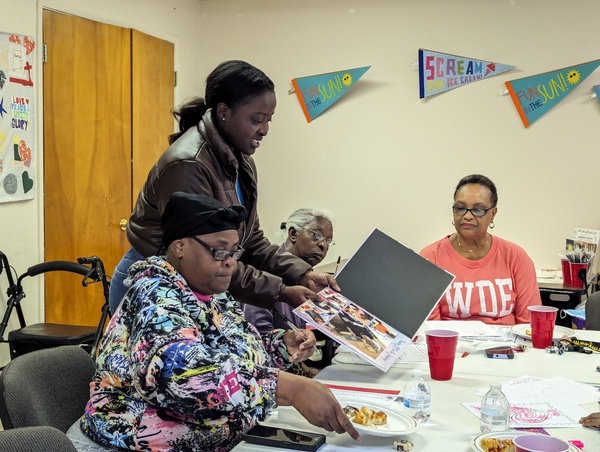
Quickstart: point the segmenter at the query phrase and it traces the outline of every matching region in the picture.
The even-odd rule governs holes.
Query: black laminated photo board
[[[342,294],[384,321],[409,338],[413,338],[422,324],[427,318],[453,280],[453,275],[435,265],[378,229],[374,229],[357,251],[351,257],[336,276]]]

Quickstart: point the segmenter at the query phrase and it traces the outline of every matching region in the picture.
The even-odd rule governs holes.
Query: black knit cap
[[[246,209],[240,205],[235,205],[227,207],[213,198],[203,195],[180,192],[174,192],[170,197],[161,218],[161,228],[163,232],[163,243],[166,248],[175,240],[187,237],[212,233],[227,230],[237,230],[240,223],[246,219],[248,215]]]

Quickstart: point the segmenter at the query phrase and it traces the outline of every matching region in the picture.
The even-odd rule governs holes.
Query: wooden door
[[[44,182],[45,260],[75,260],[80,256],[98,255],[103,261],[109,275],[128,247],[125,233],[118,227],[121,218],[128,218],[131,211],[131,75],[130,30],[69,15],[45,10],[43,14],[43,40],[47,47],[47,61],[44,66]],[[97,325],[103,300],[101,286],[97,284],[83,289],[79,275],[67,276],[63,273],[49,273],[45,279],[46,322],[85,325]]]
[[[44,11],[44,41],[48,48],[48,60],[44,67],[45,213],[45,260],[74,260],[80,256],[98,255],[103,261],[108,274],[112,274],[113,269],[129,246],[121,222],[128,219],[133,205],[150,168],[168,145],[167,137],[175,128],[170,112],[174,103],[174,44],[136,31],[51,11]],[[80,277],[62,274],[51,274],[46,277],[45,297],[47,322],[96,325],[104,301],[100,284],[83,289]]]
[[[168,146],[168,137],[174,130],[174,122],[170,112],[174,104],[174,44],[132,29],[132,78],[133,156],[132,160],[133,170],[132,204],[133,206],[151,168]]]

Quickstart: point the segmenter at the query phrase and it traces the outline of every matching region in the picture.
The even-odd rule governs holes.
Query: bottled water
[[[510,406],[508,400],[502,391],[499,383],[490,384],[490,389],[483,397],[481,405],[480,429],[483,433],[498,431],[504,431],[509,429]]]
[[[430,387],[423,378],[423,371],[419,369],[412,370],[412,376],[408,383],[405,385],[404,392],[404,411],[418,421],[421,422],[427,421],[430,417],[431,395]]]

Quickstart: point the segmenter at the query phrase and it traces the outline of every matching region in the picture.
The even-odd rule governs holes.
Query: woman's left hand
[[[315,292],[318,292],[324,288],[329,286],[335,290],[335,291],[340,292],[341,290],[335,279],[332,275],[325,273],[318,273],[313,270],[308,270],[302,277],[299,282],[299,284],[304,286]]]
[[[290,357],[291,362],[296,363],[304,361],[312,356],[316,350],[316,338],[313,332],[305,329],[302,329],[297,331],[289,330],[284,334],[283,339]]]

